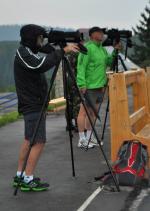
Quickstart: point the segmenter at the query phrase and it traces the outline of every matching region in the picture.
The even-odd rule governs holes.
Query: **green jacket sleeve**
[[[86,83],[85,76],[86,70],[88,63],[89,59],[89,55],[87,55],[89,54],[85,55],[81,53],[80,53],[78,57],[77,70],[77,84],[79,87],[80,88],[86,88]]]

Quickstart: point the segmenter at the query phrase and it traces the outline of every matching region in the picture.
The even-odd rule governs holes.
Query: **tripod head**
[[[115,55],[113,59],[112,65],[111,66],[111,70],[114,72],[118,72],[118,49],[115,50]]]
[[[104,35],[105,33],[107,37],[106,39],[103,43],[103,46],[115,46],[113,45],[117,44],[121,42],[124,42],[125,44],[125,60],[127,57],[128,48],[130,48],[132,47],[132,41],[131,39],[132,35],[132,31],[127,30],[123,30],[113,29],[108,30],[105,28],[103,29]],[[127,69],[121,57],[118,53],[118,50],[116,50],[116,55],[115,55],[113,63],[111,69],[114,71],[118,72],[118,60],[119,58],[121,62],[124,69],[124,70],[128,70]]]
[[[79,48],[81,53],[86,54],[87,54],[87,50],[86,47],[84,47],[82,43],[84,40],[84,38],[83,33],[80,33],[79,30],[75,31],[68,32],[68,31],[66,32],[62,31],[58,31],[51,29],[47,34],[47,36],[46,36],[48,39],[48,43],[56,45],[58,45],[62,48],[64,48],[67,44],[68,43],[77,43],[77,44]]]
[[[119,61],[120,61],[122,66],[125,72],[126,70],[127,72],[127,68],[122,58],[119,54],[119,53],[118,49],[115,49],[115,53],[111,67],[111,70],[114,72],[118,73],[119,69],[118,65],[119,67]]]

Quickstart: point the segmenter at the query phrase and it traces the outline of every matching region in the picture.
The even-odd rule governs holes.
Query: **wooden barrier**
[[[54,99],[49,102],[49,106],[53,107],[52,108],[51,111],[54,112],[55,112],[65,109],[66,105],[65,102],[66,104],[66,99],[63,98],[65,97],[62,97]]]
[[[147,88],[148,96],[149,110],[149,114],[150,112],[150,67],[148,67],[146,68],[147,82]]]
[[[134,71],[128,71],[120,73],[114,73],[109,75],[109,88],[110,110],[110,114],[111,136],[111,157],[112,161],[116,160],[117,153],[120,147],[124,140],[135,140],[135,139],[140,141],[148,147],[148,153],[150,157],[150,113],[148,95],[147,80],[145,70],[141,69]],[[132,108],[129,104],[129,98],[132,102],[133,105]],[[130,93],[128,96],[128,89],[130,86]],[[150,161],[149,166],[150,168]]]

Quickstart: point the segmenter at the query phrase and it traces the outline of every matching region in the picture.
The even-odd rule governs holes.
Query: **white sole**
[[[81,148],[87,148],[87,145],[81,144],[82,143],[78,144],[78,147]],[[88,149],[94,148],[94,145],[90,146],[91,145],[88,145]]]

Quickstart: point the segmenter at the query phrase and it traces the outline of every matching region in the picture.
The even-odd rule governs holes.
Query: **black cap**
[[[89,29],[89,36],[93,35],[92,34],[92,33],[97,32],[103,32],[103,29],[99,27],[93,27]]]
[[[25,25],[21,28],[20,33],[21,38],[25,38],[28,39],[39,36],[39,35],[43,35],[45,37],[47,36],[46,31],[44,28],[38,25],[32,24],[27,24],[29,25]]]

